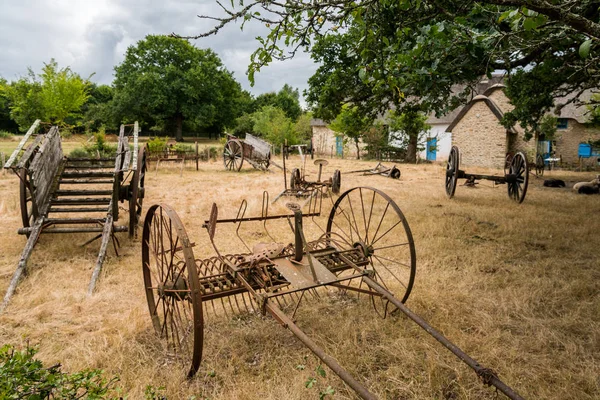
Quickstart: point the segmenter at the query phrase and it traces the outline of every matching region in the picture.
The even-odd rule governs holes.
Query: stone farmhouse
[[[484,79],[473,88],[473,97],[465,106],[439,118],[431,114],[427,121],[432,127],[421,145],[425,148],[419,155],[421,159],[445,162],[453,145],[459,146],[461,153],[461,164],[467,166],[477,166],[495,168],[503,168],[507,154],[513,154],[518,151],[524,151],[530,160],[534,160],[537,152],[545,158],[559,159],[561,165],[590,167],[599,165],[598,154],[585,143],[591,140],[600,140],[600,129],[587,126],[586,108],[568,105],[562,109],[558,118],[557,133],[551,142],[542,138],[533,138],[526,143],[523,139],[523,130],[518,124],[508,129],[501,125],[500,121],[505,113],[511,110],[512,106],[504,93],[503,76],[497,74],[490,79]],[[316,119],[311,122],[313,134],[313,144],[316,154],[327,156],[342,156],[356,159],[355,145],[351,144],[344,146],[342,138],[329,129],[324,121]]]

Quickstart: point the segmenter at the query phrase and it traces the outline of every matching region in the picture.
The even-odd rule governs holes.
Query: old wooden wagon
[[[28,238],[18,264],[0,308],[0,312],[5,309],[21,278],[27,271],[27,263],[41,234],[61,234],[82,233],[95,234],[84,245],[101,238],[97,260],[88,289],[89,294],[93,293],[111,238],[117,253],[118,241],[114,234],[118,232],[128,232],[130,238],[135,235],[142,211],[146,166],[146,152],[144,148],[138,149],[138,124],[121,125],[115,157],[90,157],[78,158],[68,157],[63,154],[60,134],[58,126],[42,125],[37,119],[22,139],[3,168],[12,170],[20,180],[20,207],[23,226],[17,231]],[[129,221],[127,225],[114,225],[119,217],[119,202],[128,201]]]
[[[245,160],[255,168],[266,171],[271,163],[271,145],[267,142],[251,134],[247,133],[245,139],[240,139],[232,135],[227,135],[227,141],[224,148],[223,157],[225,168],[231,171],[240,171]]]

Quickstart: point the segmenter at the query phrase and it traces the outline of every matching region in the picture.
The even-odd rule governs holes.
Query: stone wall
[[[315,154],[321,156],[332,157],[336,157],[336,139],[335,132],[326,126],[313,125],[312,128],[313,138],[313,145],[315,148]],[[357,158],[356,149],[356,144],[352,141],[348,141],[345,145],[343,151],[343,158]],[[361,157],[366,153],[365,149],[366,145],[362,141],[358,144],[361,151]]]
[[[561,130],[557,130],[554,141],[555,145],[554,149],[556,157],[561,157],[564,165],[571,166],[579,165],[578,149],[580,143],[586,143],[590,140],[593,141],[600,140],[600,129],[596,128],[591,128],[579,123],[573,119],[569,119],[567,129]],[[597,162],[598,156],[581,160],[583,166],[597,166]]]
[[[485,102],[481,100],[474,103],[470,109],[456,125],[452,131],[452,144],[459,147],[461,157],[460,161],[461,165],[468,166],[477,166],[503,169],[507,145],[507,138],[506,129],[499,122],[497,117],[490,109]]]

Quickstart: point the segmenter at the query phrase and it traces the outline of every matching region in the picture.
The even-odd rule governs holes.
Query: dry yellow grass
[[[398,181],[376,176],[342,175],[342,190],[359,185],[374,186],[386,192],[399,204],[413,231],[417,252],[417,281],[407,305],[477,360],[496,371],[503,380],[528,399],[599,399],[600,395],[600,242],[598,218],[600,207],[597,196],[579,196],[567,190],[543,188],[540,181],[532,177],[526,201],[519,206],[508,199],[504,185],[494,189],[485,180],[475,189],[458,186],[455,199],[446,199],[443,187],[444,168],[440,165],[401,166],[402,178]],[[66,370],[101,368],[122,378],[119,384],[133,398],[142,398],[146,385],[164,386],[168,398],[255,399],[317,399],[319,390],[332,385],[336,399],[353,399],[357,396],[329,370],[313,389],[303,387],[307,377],[312,376],[319,361],[288,332],[269,317],[249,316],[210,318],[205,328],[205,355],[197,377],[187,382],[182,368],[166,360],[151,326],[142,283],[140,241],[123,238],[120,258],[110,250],[95,296],[86,299],[85,294],[97,252],[97,243],[82,249],[74,245],[86,240],[81,236],[42,236],[30,261],[30,272],[0,320],[0,343],[23,344],[26,340],[40,347],[39,357],[47,363],[62,362]],[[494,399],[494,391],[481,385],[474,373],[406,317],[399,315],[382,320],[373,313],[369,302],[331,296],[305,304],[297,318],[300,326],[375,394],[386,399]],[[180,177],[179,166],[162,166],[157,173],[151,167],[146,183],[145,207],[161,201],[174,206],[185,224],[198,259],[213,255],[201,224],[208,216],[212,201],[220,204],[220,217],[234,216],[242,197],[249,200],[248,214],[259,214],[263,189],[273,197],[283,189],[282,173],[264,174],[245,165],[242,173],[225,172],[221,163],[203,163],[198,173],[189,166]],[[26,239],[15,234],[20,225],[17,178],[10,174],[0,177],[0,291],[3,296]],[[374,166],[374,162],[332,160],[324,175],[329,176],[335,168],[348,170]],[[548,175],[572,181],[590,180],[593,175],[553,171]],[[316,179],[316,166],[308,166],[309,179]]]

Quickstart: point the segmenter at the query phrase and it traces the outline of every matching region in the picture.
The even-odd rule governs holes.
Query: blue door
[[[426,159],[429,161],[435,161],[436,159],[437,145],[437,138],[429,138],[428,140],[427,138]]]
[[[339,156],[343,156],[343,139],[341,136],[337,136],[336,139],[336,155]]]

